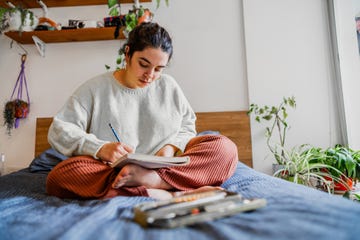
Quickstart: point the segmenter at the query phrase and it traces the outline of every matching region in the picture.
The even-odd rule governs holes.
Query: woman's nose
[[[149,70],[145,72],[145,76],[146,76],[150,78],[152,78],[154,75],[154,69],[149,69]]]

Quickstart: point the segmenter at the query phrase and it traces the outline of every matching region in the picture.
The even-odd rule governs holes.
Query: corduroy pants
[[[190,164],[185,166],[156,169],[159,176],[176,190],[182,191],[195,189],[204,186],[219,186],[234,173],[238,160],[237,147],[231,140],[224,136],[220,135],[205,135],[192,138],[187,145],[183,156],[190,156]],[[116,190],[111,186],[120,169],[113,168],[89,156],[76,156],[65,160],[57,165],[49,174],[47,178],[46,189],[48,194],[62,198],[95,199],[104,197],[110,191],[116,191],[115,195],[124,196],[148,196],[147,190],[144,186],[130,187],[122,187]]]

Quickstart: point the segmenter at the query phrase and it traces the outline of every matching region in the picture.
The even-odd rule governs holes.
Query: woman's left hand
[[[175,155],[175,154],[179,149],[176,147],[172,145],[168,144],[164,146],[154,155],[158,156],[171,157]]]

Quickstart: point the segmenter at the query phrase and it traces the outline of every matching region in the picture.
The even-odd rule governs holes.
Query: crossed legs
[[[153,170],[144,168],[137,165],[130,164],[123,167],[120,171],[112,168],[88,156],[79,156],[67,159],[59,164],[49,173],[47,181],[47,190],[48,194],[64,198],[108,198],[118,196],[148,196],[160,199],[168,198],[178,191],[191,191],[198,189],[197,191],[208,190],[209,187],[218,187],[234,173],[238,159],[237,153],[237,149],[234,143],[224,136],[218,135],[206,135],[193,138],[188,144],[183,155],[190,156],[190,164],[186,166]],[[116,177],[119,181],[118,186],[112,186]]]

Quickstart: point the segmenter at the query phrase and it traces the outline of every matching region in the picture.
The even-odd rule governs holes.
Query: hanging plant
[[[20,119],[26,118],[30,110],[30,101],[28,91],[25,74],[24,70],[24,66],[26,58],[26,55],[23,55],[21,61],[22,61],[20,74],[19,75],[14,88],[10,99],[5,105],[3,113],[4,121],[4,125],[6,126],[7,134],[11,136],[11,130],[14,128],[18,128]],[[27,97],[27,102],[22,99],[22,95],[23,88],[24,86],[26,91]],[[17,97],[18,98],[14,99],[14,94],[17,89]]]
[[[5,105],[4,112],[4,123],[6,127],[7,131],[8,134],[11,135],[11,131],[14,127],[17,128],[18,126],[18,119],[25,118],[26,118],[29,112],[29,104],[26,102],[22,100],[17,99],[12,101],[8,101]]]

